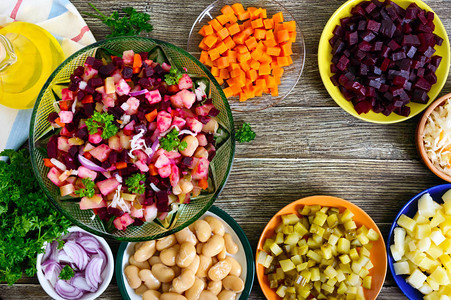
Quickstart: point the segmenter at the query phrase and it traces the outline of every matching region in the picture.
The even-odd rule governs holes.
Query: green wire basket
[[[31,119],[29,145],[33,169],[39,183],[52,203],[61,213],[78,226],[92,233],[104,237],[124,241],[142,241],[160,238],[176,232],[191,224],[206,212],[218,197],[225,184],[231,169],[235,150],[234,126],[232,114],[226,98],[220,86],[208,70],[199,61],[186,51],[171,44],[162,41],[141,37],[119,37],[101,41],[81,49],[63,62],[53,73],[45,84],[39,95],[34,107]],[[221,112],[217,117],[220,128],[221,135],[216,141],[217,154],[210,164],[209,177],[209,190],[192,199],[189,204],[180,205],[178,210],[170,215],[163,221],[148,222],[139,227],[129,226],[125,231],[113,230],[107,230],[107,226],[98,217],[92,218],[93,214],[92,210],[80,210],[77,199],[62,199],[58,188],[47,178],[48,168],[44,166],[43,160],[46,156],[46,143],[51,135],[55,133],[47,119],[48,115],[55,110],[53,104],[61,99],[61,90],[67,86],[70,80],[70,76],[77,67],[83,65],[87,57],[94,56],[100,58],[106,54],[122,54],[122,52],[130,49],[136,52],[149,52],[149,58],[160,63],[166,62],[179,68],[186,68],[193,80],[204,80],[207,84],[207,91],[212,99],[215,106]]]

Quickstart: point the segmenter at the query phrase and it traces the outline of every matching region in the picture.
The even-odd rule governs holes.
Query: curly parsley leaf
[[[92,198],[95,194],[95,182],[88,178],[84,178],[83,177],[82,182],[85,187],[85,188],[77,190],[74,192],[80,197],[85,197]]]
[[[98,128],[102,130],[102,135],[100,136],[104,139],[107,139],[117,134],[118,130],[117,126],[113,124],[114,116],[107,113],[102,113],[95,111],[91,117],[86,120],[87,127],[90,134],[94,134],[98,132]]]
[[[182,78],[183,74],[183,73],[178,70],[175,66],[172,66],[168,74],[165,74],[165,82],[169,85],[173,85],[178,84],[179,80]]]
[[[5,282],[12,285],[25,274],[30,277],[34,276],[36,272],[36,257],[38,253],[44,252],[43,243],[58,240],[60,236],[64,234],[71,225],[70,221],[65,218],[53,207],[40,187],[31,169],[31,164],[28,149],[18,150],[5,150],[0,155],[9,157],[9,163],[0,160],[0,204],[1,208],[0,229],[0,271],[0,281]]]
[[[164,137],[163,136],[160,140],[160,147],[169,152],[177,149],[181,151],[185,150],[187,146],[187,142],[183,141],[181,142],[178,136],[179,132],[178,130],[174,128]]]
[[[243,123],[242,127],[236,131],[235,137],[237,141],[241,143],[245,142],[249,142],[255,139],[256,135],[255,133],[251,128],[250,124],[248,123]]]
[[[85,12],[84,14],[101,20],[104,24],[110,27],[111,33],[106,37],[128,36],[139,35],[142,31],[149,32],[153,31],[153,25],[149,23],[150,19],[150,15],[146,13],[141,12],[137,12],[133,7],[128,7],[121,10],[126,14],[121,17],[118,11],[114,12],[111,16],[107,16],[104,14],[92,4],[88,3],[97,13],[97,15]]]
[[[145,174],[134,174],[134,175],[126,179],[125,182],[130,192],[138,194],[143,194],[145,191],[145,182],[146,178]]]
[[[74,270],[68,265],[66,265],[61,271],[59,275],[59,278],[63,280],[68,280],[72,278],[75,274]]]

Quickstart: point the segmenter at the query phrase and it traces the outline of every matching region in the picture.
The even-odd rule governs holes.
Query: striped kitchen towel
[[[0,0],[0,26],[15,21],[22,21],[36,24],[42,27],[52,34],[61,43],[61,45],[66,58],[76,51],[86,46],[95,42],[95,39],[82,17],[73,4],[68,0]],[[28,137],[30,120],[32,109],[22,110],[11,109],[4,106],[0,105],[0,151],[4,149],[17,149],[24,144]]]

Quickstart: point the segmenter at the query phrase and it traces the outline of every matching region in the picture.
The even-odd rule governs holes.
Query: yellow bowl
[[[318,64],[321,78],[328,92],[335,102],[347,112],[356,117],[365,121],[384,124],[401,122],[410,118],[418,114],[431,104],[438,95],[446,82],[450,66],[450,43],[445,29],[442,23],[436,14],[434,20],[435,28],[434,33],[444,40],[442,45],[435,47],[436,51],[435,55],[443,56],[439,67],[436,71],[437,83],[433,85],[428,94],[430,99],[427,104],[409,103],[408,105],[411,109],[411,113],[407,118],[393,113],[388,116],[371,111],[365,114],[359,115],[355,110],[353,104],[344,97],[338,87],[333,85],[330,78],[333,74],[330,70],[330,66],[332,59],[332,48],[329,43],[329,39],[333,37],[333,31],[336,25],[339,25],[342,18],[351,16],[351,9],[363,0],[349,0],[336,10],[327,23],[321,35],[318,52]],[[412,3],[416,3],[420,8],[428,12],[433,10],[426,4],[420,0],[393,0],[393,2],[404,8]]]
[[[257,246],[256,261],[256,271],[258,281],[263,292],[267,299],[272,300],[278,300],[282,299],[277,295],[275,290],[270,288],[269,280],[265,274],[264,266],[260,265],[257,260],[259,251],[263,250],[264,241],[268,238],[274,236],[276,227],[282,222],[281,216],[288,214],[298,214],[298,210],[307,205],[318,205],[339,208],[341,213],[348,208],[354,215],[353,219],[356,223],[358,227],[364,225],[369,229],[373,229],[378,233],[380,238],[374,242],[370,257],[371,261],[374,263],[374,267],[369,271],[372,278],[372,288],[368,290],[364,289],[365,299],[370,300],[376,299],[384,283],[387,270],[387,256],[384,239],[378,227],[368,214],[359,207],[350,202],[340,198],[329,196],[320,195],[318,196],[312,196],[300,199],[289,204],[283,208],[273,216],[264,229],[261,235]]]

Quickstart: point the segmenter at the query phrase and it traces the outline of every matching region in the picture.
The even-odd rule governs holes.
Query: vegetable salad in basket
[[[79,205],[82,210],[93,209],[94,214],[107,223],[112,221],[117,230],[125,230],[129,225],[139,226],[156,218],[163,220],[181,204],[186,204],[209,186],[209,165],[216,153],[214,138],[219,126],[215,118],[219,113],[208,96],[208,82],[191,78],[189,74],[173,65],[152,61],[145,52],[137,53],[131,50],[123,52],[123,56],[109,55],[108,60],[88,57],[84,65],[76,68],[70,78],[69,86],[63,89],[61,101],[55,102],[56,112],[49,113],[48,120],[58,132],[49,138],[45,166],[50,168],[47,177],[60,188],[61,196],[81,198]]]

